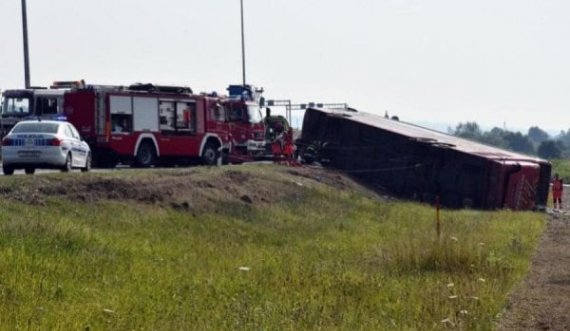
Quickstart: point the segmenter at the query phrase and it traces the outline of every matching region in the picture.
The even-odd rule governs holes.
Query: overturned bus
[[[508,208],[516,210],[543,209],[546,205],[552,164],[545,160],[497,148],[414,125],[363,112],[311,108],[306,111],[298,146],[300,153],[308,159],[315,158],[323,164],[343,171],[375,187],[400,197],[433,203],[438,196],[443,206],[454,208],[465,207],[485,209]]]

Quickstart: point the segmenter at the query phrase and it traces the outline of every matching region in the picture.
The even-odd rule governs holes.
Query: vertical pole
[[[27,19],[26,0],[22,0],[22,15],[23,33],[24,55],[25,77],[25,88],[30,88],[31,84],[30,83],[30,78],[29,57],[28,38]]]
[[[241,32],[242,52],[242,69],[243,85],[245,88],[246,82],[245,59],[245,42],[244,27],[243,0],[240,0],[241,16]]]
[[[293,123],[292,122],[292,113],[291,102],[289,99],[287,102],[287,111],[286,115],[290,126],[292,127]]]
[[[441,230],[440,215],[440,197],[438,196],[436,196],[436,229],[438,240],[440,237]]]

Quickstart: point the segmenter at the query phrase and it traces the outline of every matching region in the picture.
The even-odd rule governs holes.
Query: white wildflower
[[[244,272],[250,271],[250,267],[242,266],[238,268],[240,271],[246,271]]]

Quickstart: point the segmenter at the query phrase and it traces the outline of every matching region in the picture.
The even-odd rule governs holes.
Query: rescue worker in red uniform
[[[553,203],[554,203],[553,207],[556,211],[558,209],[561,210],[562,208],[562,202],[561,202],[563,191],[563,181],[559,176],[558,174],[555,174],[554,178],[552,181],[552,189]]]

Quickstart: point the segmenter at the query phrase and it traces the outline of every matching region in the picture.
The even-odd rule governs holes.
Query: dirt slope
[[[244,166],[215,167],[209,168],[203,167],[179,169],[135,170],[123,170],[111,173],[73,174],[56,174],[36,176],[16,176],[0,180],[0,199],[6,199],[25,203],[42,205],[48,203],[51,197],[58,197],[74,201],[91,203],[103,200],[127,200],[150,204],[169,205],[173,207],[187,209],[198,212],[210,210],[223,202],[247,204],[270,203],[287,199],[296,199],[305,191],[301,188],[324,186],[330,186],[341,190],[348,189],[366,191],[347,177],[333,171],[316,168],[296,168],[268,165],[248,165]]]
[[[508,307],[504,314],[498,329],[503,330],[570,330],[570,206],[569,202],[570,194],[568,188],[565,193],[565,212],[552,214],[549,218],[548,226],[539,246],[537,253],[532,262],[531,269],[523,284],[515,290],[510,299]]]

